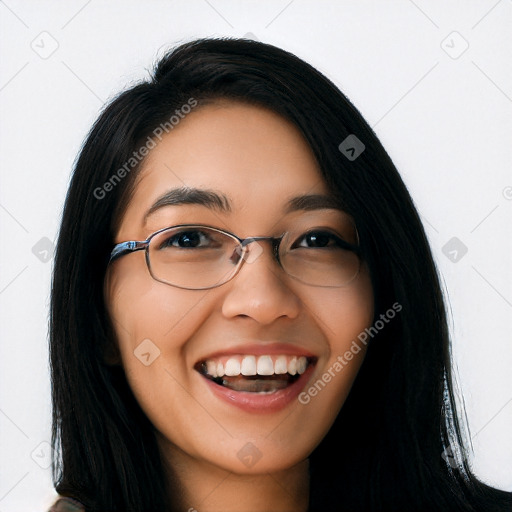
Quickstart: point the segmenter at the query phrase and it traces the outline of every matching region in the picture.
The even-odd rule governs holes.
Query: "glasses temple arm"
[[[129,241],[123,242],[115,245],[111,253],[109,263],[118,258],[128,253],[140,250],[145,249],[149,242],[145,241],[140,242],[138,241]]]

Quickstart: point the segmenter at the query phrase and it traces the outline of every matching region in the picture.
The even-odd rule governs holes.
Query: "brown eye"
[[[308,247],[325,247],[333,244],[333,236],[325,233],[310,233],[303,238]]]
[[[352,246],[333,233],[328,231],[311,231],[306,233],[297,239],[291,248],[308,248],[312,249],[319,248],[328,248],[337,249],[339,248],[348,249]]]
[[[195,230],[193,231],[183,231],[168,237],[160,243],[158,249],[173,248],[195,248],[207,246],[210,239],[206,234],[200,231]]]

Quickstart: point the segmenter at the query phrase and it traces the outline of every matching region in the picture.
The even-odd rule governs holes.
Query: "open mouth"
[[[217,358],[198,362],[195,366],[196,370],[206,378],[218,385],[233,391],[260,394],[272,394],[287,388],[296,382],[317,359],[313,357],[284,355],[246,355],[241,355]]]

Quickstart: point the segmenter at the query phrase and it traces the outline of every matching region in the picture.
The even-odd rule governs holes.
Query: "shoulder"
[[[48,512],[85,512],[85,508],[81,503],[74,499],[67,497],[59,497],[52,505]]]

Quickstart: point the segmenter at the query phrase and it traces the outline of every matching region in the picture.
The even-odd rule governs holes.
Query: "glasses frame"
[[[181,289],[194,290],[206,290],[218,287],[230,281],[238,274],[246,259],[247,250],[246,248],[250,243],[260,241],[267,241],[271,242],[273,255],[281,268],[290,277],[311,286],[330,288],[340,288],[349,284],[359,274],[361,266],[361,261],[359,241],[359,235],[356,227],[354,227],[356,233],[357,245],[345,242],[349,248],[355,252],[359,259],[359,268],[350,281],[341,285],[315,285],[301,281],[299,278],[288,273],[284,268],[281,261],[279,251],[280,245],[287,232],[278,237],[266,236],[258,236],[242,238],[228,231],[210,226],[199,224],[180,224],[163,228],[151,234],[146,240],[140,241],[127,241],[116,244],[112,249],[108,265],[119,258],[127,254],[141,250],[145,250],[145,259],[148,270],[152,278],[161,283]],[[225,281],[209,286],[198,288],[191,288],[173,284],[158,278],[153,273],[150,260],[149,251],[151,240],[162,232],[178,228],[201,228],[211,230],[229,237],[238,243],[240,248],[240,258],[235,267],[231,276]]]

